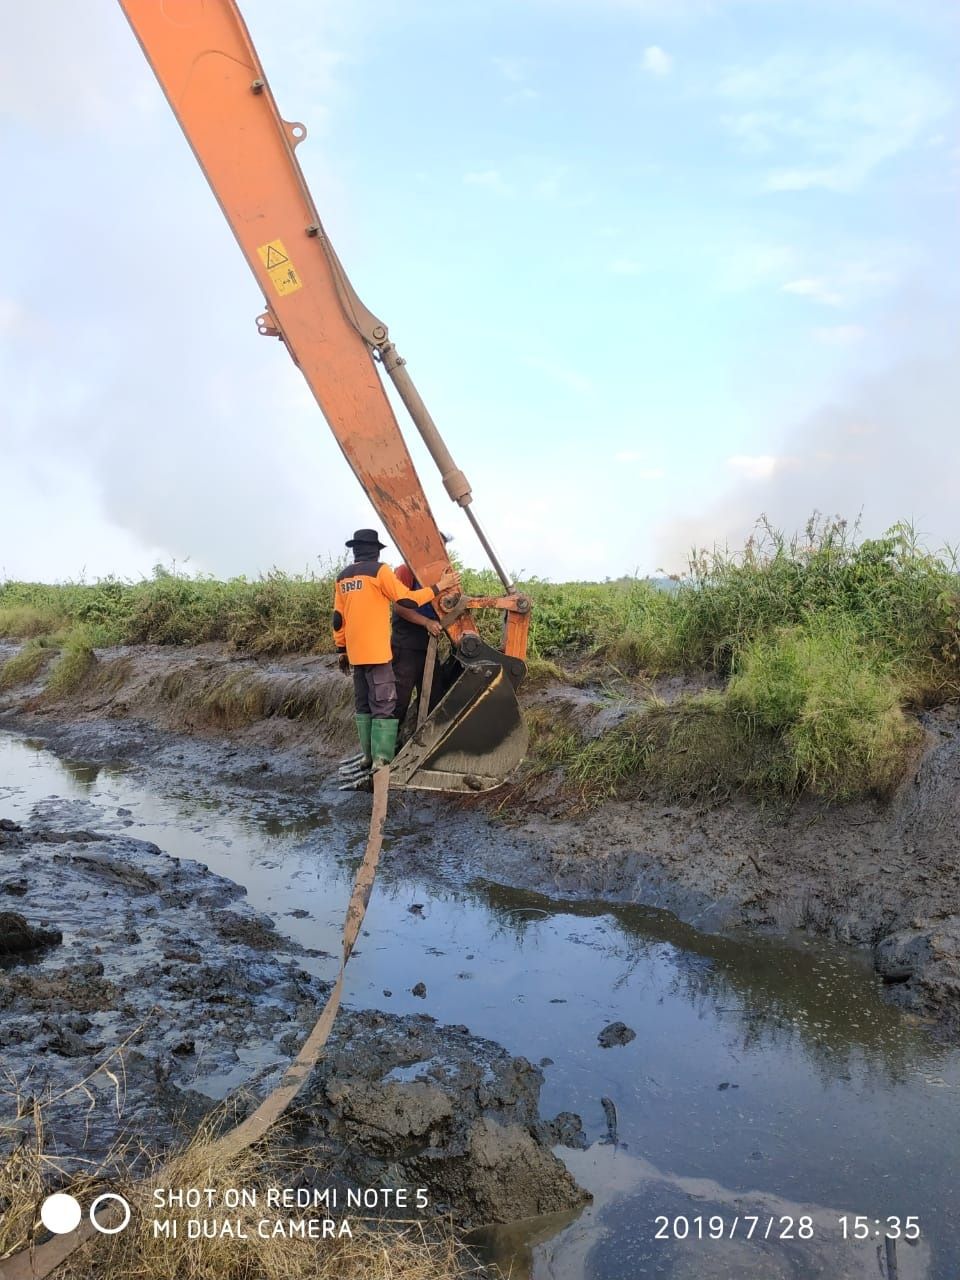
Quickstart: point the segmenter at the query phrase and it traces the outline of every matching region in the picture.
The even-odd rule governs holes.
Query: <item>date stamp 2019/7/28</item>
[[[808,1215],[737,1215],[730,1217],[715,1214],[707,1216],[656,1216],[654,1240],[719,1240],[723,1239],[812,1240],[822,1225]],[[841,1239],[860,1241],[887,1238],[914,1241],[920,1237],[919,1217],[912,1215],[901,1217],[892,1215],[876,1219],[861,1215],[839,1215],[835,1222]]]

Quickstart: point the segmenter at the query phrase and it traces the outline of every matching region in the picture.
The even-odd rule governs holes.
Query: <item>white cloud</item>
[[[866,333],[865,327],[857,324],[842,324],[840,325],[817,327],[813,332],[817,340],[832,346],[847,347],[854,345],[862,341]]]
[[[14,119],[22,127],[45,132],[76,133],[88,130],[118,132],[131,122],[128,118],[149,107],[160,95],[118,6],[84,6],[47,0],[34,0],[30,3],[3,7],[3,37],[0,43],[0,116]],[[125,111],[115,110],[118,98],[125,102]]]
[[[800,278],[785,283],[782,287],[783,292],[811,299],[817,302],[833,307],[841,305],[843,301],[842,295],[833,288],[822,278]]]
[[[777,282],[798,269],[800,262],[800,255],[796,249],[788,245],[767,243],[758,241],[720,249],[713,255],[718,264],[718,281],[721,288],[735,292]]]
[[[463,181],[465,185],[476,186],[504,193],[511,189],[497,169],[490,169],[482,171],[472,171],[464,174]]]
[[[613,260],[608,267],[609,272],[615,275],[628,276],[637,276],[645,273],[647,269],[644,264],[633,259],[624,257]]]
[[[771,478],[775,473],[794,468],[797,464],[796,458],[771,455],[737,455],[729,457],[726,461],[727,466],[732,470],[751,480],[765,480]]]
[[[957,298],[925,294],[915,289],[871,327],[871,343],[882,357],[877,371],[783,432],[769,454],[729,459],[732,484],[711,503],[667,520],[660,529],[657,560],[671,568],[684,564],[688,547],[724,544],[741,547],[761,512],[788,534],[802,529],[813,511],[855,519],[862,511],[864,536],[875,536],[899,520],[913,520],[933,546],[956,543],[959,494],[960,441],[954,417],[960,396],[960,368],[951,345],[957,319]]]
[[[825,261],[822,257],[818,264],[822,269],[816,274],[799,276],[786,281],[781,287],[781,291],[833,308],[846,307],[879,297],[892,289],[910,266],[920,260],[921,254],[911,248],[889,245],[879,247],[876,254],[878,261],[860,259]]]
[[[530,86],[521,86],[504,96],[504,102],[510,104],[521,102],[528,102],[537,100],[540,96],[539,91]]]
[[[499,56],[492,59],[493,64],[501,76],[511,87],[510,91],[504,95],[503,101],[508,104],[534,101],[540,97],[539,91],[529,83],[530,60],[522,57],[510,56]]]
[[[624,449],[616,452],[613,456],[615,462],[630,465],[630,480],[655,481],[666,478],[666,470],[662,467],[649,466],[637,467],[633,464],[648,462],[648,453],[642,450],[632,449]]]
[[[755,4],[778,3],[782,0],[525,0],[529,5],[546,10],[582,10],[592,15],[598,8],[635,17],[661,20],[684,24],[696,19],[709,18],[725,8]]]
[[[641,65],[643,70],[658,77],[667,76],[672,70],[674,63],[673,57],[656,44],[645,48]]]
[[[732,109],[720,119],[745,152],[784,160],[767,171],[764,184],[770,191],[793,191],[816,188],[844,191],[860,187],[878,166],[913,148],[923,146],[932,129],[953,107],[953,95],[936,79],[906,56],[879,51],[863,50],[819,57],[780,53],[756,64],[729,69],[718,82],[717,93]]]
[[[25,317],[25,311],[21,304],[14,299],[0,296],[0,335],[6,336],[13,334],[22,327]]]
[[[852,181],[839,170],[826,167],[813,167],[801,168],[797,167],[773,171],[767,176],[766,185],[768,190],[776,192],[799,191],[821,188],[843,190],[856,183]]]
[[[529,64],[527,59],[519,57],[507,57],[501,56],[492,58],[493,64],[504,79],[512,83],[521,84],[526,81]]]
[[[848,243],[839,237],[826,244],[811,244],[804,248],[760,240],[736,243],[719,238],[708,246],[716,286],[721,290],[735,292],[766,287],[830,308],[845,308],[869,302],[890,293],[909,275],[927,267],[927,253],[923,246],[886,240]]]
[[[751,110],[734,114],[727,114],[721,117],[721,123],[740,143],[745,152],[758,154],[769,153],[775,149],[774,139],[781,117],[776,113],[768,111]]]
[[[557,200],[562,194],[564,183],[568,170],[566,166],[560,166],[547,173],[535,182],[532,189],[534,195],[540,199],[549,200]]]

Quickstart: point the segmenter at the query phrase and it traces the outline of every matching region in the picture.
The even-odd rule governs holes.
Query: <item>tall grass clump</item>
[[[169,573],[158,568],[151,580],[135,587],[130,596],[124,628],[124,639],[131,643],[150,643],[164,645],[200,644],[210,641],[226,640],[246,583],[241,581],[219,582],[213,579]]]
[[[0,667],[0,692],[29,682],[35,678],[51,656],[52,650],[49,646],[36,639],[30,641]]]
[[[531,738],[532,770],[535,777],[551,767],[563,769],[563,791],[585,810],[609,798],[629,799],[644,793],[665,795],[675,799],[717,802],[743,791],[761,800],[780,800],[795,789],[796,767],[780,734],[735,714],[723,693],[712,691],[704,695],[682,698],[670,704],[654,699],[596,736],[585,737],[570,728],[542,718],[534,720]]]
[[[562,768],[565,788],[587,806],[614,795],[625,799],[642,791],[684,799],[720,801],[740,792],[764,801],[790,800],[805,792],[829,800],[888,795],[903,777],[922,734],[918,723],[903,712],[904,688],[898,664],[865,638],[855,619],[840,611],[812,615],[805,623],[780,628],[746,643],[738,654],[738,667],[724,688],[666,703],[653,698],[611,728],[589,737],[541,710],[532,721],[532,751],[537,769]]]
[[[753,722],[738,714],[725,692],[711,691],[652,708],[646,717],[651,743],[645,780],[651,788],[676,799],[721,802],[741,792],[759,801],[778,803],[795,795],[799,791],[797,765],[779,727]]]
[[[50,697],[62,697],[76,692],[92,674],[97,665],[92,635],[84,628],[78,628],[70,633],[64,645],[59,658],[53,667],[44,687],[44,693]]]
[[[584,799],[592,802],[620,793],[626,784],[634,781],[643,773],[654,745],[653,736],[650,731],[651,722],[644,713],[629,716],[615,728],[590,739],[568,752],[566,763],[566,777]]]
[[[877,647],[865,641],[854,619],[843,613],[824,614],[805,626],[788,628],[770,636],[758,638],[747,647],[724,695],[732,715],[745,719],[752,728],[779,731],[790,750],[798,786],[831,799],[846,799],[865,794],[886,794],[902,777],[910,751],[921,735],[918,724],[906,719],[902,707],[904,693],[895,662],[891,663]]]
[[[26,640],[56,633],[70,628],[71,620],[68,610],[55,603],[40,605],[11,603],[0,605],[0,638],[10,638]]]
[[[678,629],[680,642],[676,658],[681,665],[711,668],[725,672],[736,668],[740,653],[757,638],[817,616],[844,615],[862,638],[905,671],[911,671],[921,685],[954,680],[950,648],[956,637],[956,609],[960,585],[952,551],[936,556],[923,549],[910,525],[896,524],[883,538],[860,540],[846,522],[812,519],[803,536],[789,540],[766,523],[738,557],[725,553],[701,554],[691,560],[691,578],[675,596],[682,619]]]

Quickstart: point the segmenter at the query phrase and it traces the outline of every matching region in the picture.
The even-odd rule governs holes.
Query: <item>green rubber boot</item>
[[[390,763],[396,754],[396,749],[399,721],[395,718],[375,718],[372,723],[372,750],[373,768],[376,769]]]
[[[355,718],[361,750],[363,754],[363,763],[367,768],[372,758],[371,748],[372,726],[372,716],[368,713],[363,714],[356,714]]]

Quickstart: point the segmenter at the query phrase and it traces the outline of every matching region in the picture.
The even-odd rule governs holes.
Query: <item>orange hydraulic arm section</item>
[[[323,229],[294,151],[307,134],[304,125],[282,120],[235,0],[119,0],[268,303],[257,323],[261,334],[279,337],[303,373],[346,458],[400,552],[422,582],[436,582],[448,565],[444,544],[383,387],[377,364],[390,376],[440,470],[447,493],[465,510],[505,587],[505,596],[487,600],[448,596],[438,602],[441,619],[467,672],[471,663],[487,672],[486,685],[464,683],[440,730],[417,732],[423,749],[405,781],[402,752],[394,772],[398,784],[449,789],[453,774],[466,779],[465,789],[483,789],[501,779],[525,739],[499,685],[522,680],[529,622],[529,600],[515,591],[471,509],[470,486],[448,452],[382,322],[358,299]],[[504,610],[505,622],[499,676],[495,671],[497,653],[482,642],[469,609],[491,604]],[[497,756],[495,703],[513,746],[489,769],[470,770],[471,751]],[[469,746],[464,728],[475,701],[486,703],[486,725],[477,744]]]

